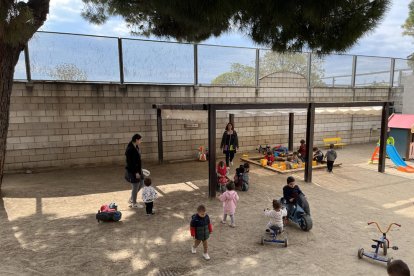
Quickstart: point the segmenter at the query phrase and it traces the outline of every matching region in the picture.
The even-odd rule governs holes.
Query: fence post
[[[26,73],[27,81],[30,82],[32,81],[31,74],[30,62],[29,51],[28,44],[27,42],[24,49],[25,61]]]
[[[395,62],[395,58],[391,58],[390,71],[390,79],[389,84],[390,88],[392,88],[394,84],[394,78]]]
[[[312,54],[310,51],[308,54],[307,72],[307,79],[308,97],[308,102],[311,102],[311,76],[312,68],[311,70],[312,60]]]
[[[118,38],[118,49],[119,63],[120,81],[121,84],[124,84],[124,74],[123,57],[122,40],[122,38]]]
[[[356,75],[357,61],[357,57],[355,54],[353,57],[352,66],[352,70],[351,83],[351,87],[354,88],[355,88],[356,84]]]
[[[196,44],[192,45],[194,46],[193,56],[194,60],[194,85],[197,86],[199,82],[198,81],[198,45]]]
[[[258,49],[256,49],[256,53],[255,66],[255,82],[256,92],[258,91],[259,87],[259,81],[260,67],[259,69],[260,63],[260,50]]]

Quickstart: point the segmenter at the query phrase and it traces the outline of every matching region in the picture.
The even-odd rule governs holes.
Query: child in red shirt
[[[275,159],[274,156],[271,151],[268,151],[267,154],[266,158],[267,160],[267,165],[270,166],[272,165]]]
[[[224,162],[222,161],[218,162],[217,171],[219,190],[222,194],[223,193],[226,191],[226,184],[228,183],[227,172],[227,168]]]
[[[306,155],[306,145],[305,140],[302,139],[300,142],[300,146],[299,147],[298,152],[300,155],[300,159],[301,157],[302,161],[305,161]]]

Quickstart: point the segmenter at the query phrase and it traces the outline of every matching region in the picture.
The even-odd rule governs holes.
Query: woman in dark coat
[[[142,208],[142,205],[137,204],[137,195],[139,191],[143,186],[144,180],[144,176],[142,170],[141,155],[139,147],[141,143],[142,139],[141,135],[135,134],[132,138],[127,147],[125,152],[126,158],[126,168],[125,179],[130,182],[132,187],[131,196],[129,200],[129,207],[134,208]],[[137,180],[137,173],[141,177]]]
[[[237,149],[239,148],[238,137],[236,132],[234,129],[233,125],[230,123],[228,123],[225,131],[223,134],[220,148],[224,151],[223,152],[226,156],[226,166],[228,167],[230,164],[233,165],[233,159]]]

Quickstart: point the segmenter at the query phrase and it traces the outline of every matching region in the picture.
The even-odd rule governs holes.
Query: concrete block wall
[[[93,164],[123,164],[125,147],[134,133],[140,133],[143,137],[142,151],[144,160],[155,161],[157,156],[156,111],[151,108],[153,103],[231,103],[254,102],[306,102],[308,98],[306,81],[302,76],[291,73],[276,73],[261,79],[259,91],[251,87],[234,87],[204,86],[195,88],[191,86],[128,85],[126,90],[121,90],[117,84],[35,83],[32,90],[26,88],[25,83],[15,83],[11,100],[10,123],[7,143],[6,164],[6,171],[52,167],[63,167]],[[355,143],[378,140],[378,133],[372,130],[378,127],[381,119],[377,116],[356,116],[316,115],[315,138],[316,144],[322,144],[322,137],[342,137],[346,143]],[[288,116],[283,113],[270,116],[236,116],[235,121],[236,129],[240,137],[240,145],[243,151],[255,149],[259,143],[280,144],[287,144],[288,130]],[[165,159],[193,158],[199,145],[207,145],[207,122],[202,123],[195,129],[185,129],[186,121],[163,119]],[[350,89],[312,88],[313,100],[324,101],[350,101],[354,92]],[[381,100],[388,95],[384,89],[374,88],[354,91],[366,100],[373,98]],[[295,118],[295,144],[305,137],[306,115],[297,114]],[[219,143],[229,114],[219,111],[217,121],[217,142]]]

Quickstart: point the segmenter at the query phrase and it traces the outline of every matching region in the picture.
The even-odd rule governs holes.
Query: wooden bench
[[[331,143],[332,144],[335,146],[333,147],[341,147],[341,148],[346,145],[346,143],[342,143],[342,139],[340,137],[336,137],[334,138],[324,138],[323,141],[326,148],[329,148]]]

